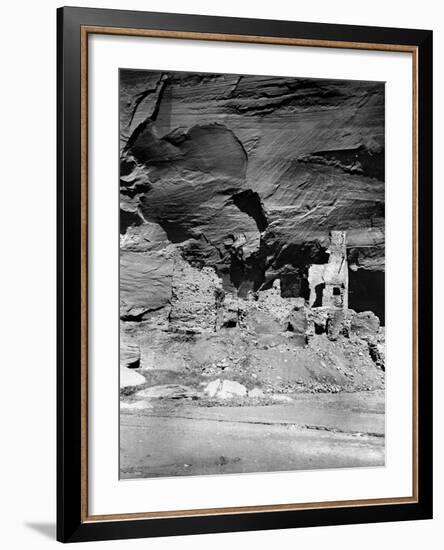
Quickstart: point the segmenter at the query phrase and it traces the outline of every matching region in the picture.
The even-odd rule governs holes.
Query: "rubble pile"
[[[161,281],[162,293],[169,298],[151,310],[143,309],[143,304],[122,305],[120,368],[145,373],[156,371],[174,372],[176,388],[201,385],[199,397],[213,402],[230,399],[268,399],[272,396],[303,392],[329,392],[366,390],[382,388],[384,384],[385,356],[385,333],[378,317],[371,311],[357,312],[347,307],[347,269],[345,232],[332,232],[328,262],[309,269],[310,297],[283,297],[280,280],[276,278],[268,289],[248,292],[244,298],[224,290],[221,279],[213,268],[192,266],[183,256],[181,248],[174,245],[151,253],[167,261],[168,273]],[[150,299],[150,288],[146,294],[140,294],[146,305]],[[140,387],[141,379],[134,381],[134,386]]]

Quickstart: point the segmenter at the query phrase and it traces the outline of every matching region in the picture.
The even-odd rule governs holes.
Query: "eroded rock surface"
[[[347,256],[352,268],[381,271],[384,267],[384,85],[380,83],[251,76],[148,72],[121,70],[121,217],[123,234],[130,230],[127,240],[137,241],[137,233],[148,234],[154,228],[145,224],[156,224],[165,234],[154,236],[154,243],[165,237],[171,242],[182,244],[184,255],[191,264],[216,268],[226,290],[237,290],[243,295],[280,278],[284,295],[297,296],[305,294],[304,271],[308,264],[325,263],[329,230],[346,230],[348,237]]]
[[[164,307],[170,302],[172,293],[172,281],[174,261],[163,254],[147,254],[125,251],[120,254],[120,314],[122,320],[138,320],[146,314]]]
[[[384,84],[378,83],[249,76],[151,72],[123,70],[120,85],[121,164],[120,175],[120,283],[121,365],[148,371],[193,372],[197,369],[204,377],[247,371],[260,377],[267,365],[300,373],[300,386],[307,388],[314,381],[322,387],[360,388],[381,383],[380,370],[384,367],[384,342],[379,324],[384,324],[384,292],[373,282],[384,277]],[[313,343],[336,353],[339,359],[320,360]],[[357,377],[341,374],[343,363],[349,373],[354,360],[363,370]],[[347,294],[349,290],[353,309],[348,309]],[[323,369],[332,367],[323,381]],[[369,295],[372,288],[379,289],[374,297]]]

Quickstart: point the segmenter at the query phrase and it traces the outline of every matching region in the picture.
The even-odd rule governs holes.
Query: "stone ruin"
[[[310,266],[308,273],[308,278],[310,291],[309,304],[310,307],[325,307],[346,310],[348,309],[348,269],[346,251],[346,231],[332,231],[330,235],[330,245],[327,251],[329,255],[329,260],[327,264],[315,264]]]
[[[329,257],[327,264],[315,264],[308,267],[309,297],[282,297],[280,279],[274,279],[271,288],[248,293],[246,299],[224,291],[222,281],[212,267],[197,268],[190,265],[174,246],[163,260],[168,260],[172,265],[168,287],[170,291],[164,307],[149,314],[152,324],[163,331],[191,335],[219,333],[228,329],[237,329],[251,336],[252,340],[258,339],[264,344],[285,341],[296,347],[305,347],[315,335],[325,334],[329,340],[334,341],[340,337],[357,338],[368,343],[371,356],[380,367],[384,368],[384,338],[378,317],[370,311],[357,312],[348,308],[348,271],[346,251],[346,231],[332,231],[330,236]],[[122,362],[127,366],[134,367],[139,364],[151,364],[149,357],[139,352],[138,345],[132,345],[133,339],[130,334],[127,339],[123,338],[121,348]]]
[[[244,299],[224,292],[221,280],[213,268],[207,267],[200,269],[190,266],[178,253],[174,260],[174,272],[172,282],[171,308],[168,320],[169,331],[196,334],[217,332],[226,328],[238,328],[261,336],[285,333],[295,344],[304,346],[313,335],[325,333],[330,340],[336,340],[341,334],[348,335],[352,332],[367,338],[371,334],[377,334],[379,329],[379,319],[371,312],[358,313],[348,308],[348,270],[346,244],[346,232],[337,230],[330,233],[329,258],[327,264],[314,264],[308,267],[309,297],[307,301],[302,297],[282,298],[279,278],[275,280],[270,289],[252,292]]]
[[[213,268],[209,267],[198,269],[193,267],[178,255],[174,259],[174,268],[172,281],[171,310],[169,316],[169,329],[175,332],[195,333],[216,332],[219,311],[224,297],[221,281]]]

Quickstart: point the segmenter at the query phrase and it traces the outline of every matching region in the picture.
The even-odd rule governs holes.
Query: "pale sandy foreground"
[[[368,392],[328,394],[293,394],[289,403],[265,405],[204,407],[184,400],[153,400],[147,409],[134,408],[120,411],[120,478],[134,478],[279,471],[324,468],[384,466],[385,460],[385,423],[383,390]]]

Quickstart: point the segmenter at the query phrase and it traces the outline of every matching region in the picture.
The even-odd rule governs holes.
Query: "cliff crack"
[[[239,209],[241,211],[253,218],[260,233],[262,233],[269,225],[261,200],[259,194],[249,189],[232,195],[232,201]]]

